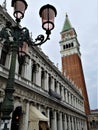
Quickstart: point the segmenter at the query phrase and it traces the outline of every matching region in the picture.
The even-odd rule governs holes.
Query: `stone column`
[[[56,110],[52,111],[52,115],[53,114],[51,118],[51,130],[57,130],[57,120],[56,111],[54,111]]]
[[[81,124],[82,130],[84,130],[84,126],[83,121],[82,119]]]
[[[79,100],[77,98],[77,107],[79,110]]]
[[[24,77],[28,79],[29,80],[31,80],[31,76],[32,70],[31,72],[32,68],[31,70],[32,67],[31,62],[31,58],[30,60],[27,56],[28,60],[27,58],[27,63],[25,63],[25,68]]]
[[[69,91],[69,104],[71,104],[71,93]]]
[[[68,117],[68,130],[71,130],[71,122],[69,114]]]
[[[82,112],[82,102],[80,100],[80,109]]]
[[[87,130],[87,124],[85,119],[84,124],[84,130]]]
[[[29,116],[29,102],[27,102],[26,105],[26,109],[24,121],[24,129],[22,130],[28,130],[28,126]]]
[[[73,118],[73,122],[74,130],[76,130],[75,118],[74,116]]]
[[[51,109],[47,108],[47,116],[49,120],[48,123],[49,128],[50,126],[50,110]]]
[[[22,70],[22,77],[29,79],[28,78],[29,74],[27,70],[28,70],[27,67],[28,69],[28,64],[26,62],[24,65],[23,63]]]
[[[61,91],[62,101],[64,101],[64,88],[65,87],[61,86]]]
[[[38,69],[36,71],[36,84],[41,87],[42,87],[41,84],[41,70],[42,70],[40,66],[37,65],[39,64],[36,65]]]
[[[79,129],[81,130],[81,123],[79,118]]]
[[[63,129],[61,130],[67,130],[67,123],[66,114],[63,114]]]
[[[76,129],[79,130],[78,125],[78,118],[76,118]]]
[[[16,62],[16,66],[17,66],[15,70],[15,74],[16,72],[18,75],[19,66],[18,59],[18,55],[17,54]]]
[[[78,124],[78,130],[80,130],[79,121],[79,119],[77,120]]]
[[[72,130],[76,130],[74,128],[74,118],[72,116],[71,119],[72,123],[71,121],[72,125]]]
[[[75,100],[75,107],[77,107],[76,101],[76,97],[74,98]]]
[[[73,105],[75,108],[75,96],[73,96]]]
[[[78,127],[77,118],[75,118],[75,130],[78,130]]]
[[[76,108],[78,107],[77,104],[78,105],[77,101],[77,97],[76,100]]]
[[[81,129],[82,130],[82,118],[80,121],[80,125]]]
[[[60,94],[60,85],[58,81],[57,84],[57,93]]]
[[[60,113],[62,112],[58,113],[58,119],[57,124],[58,122],[57,126],[57,130],[63,130],[62,127],[62,113]]]
[[[70,122],[71,130],[73,130],[72,125],[72,116],[70,116]]]
[[[65,90],[65,95],[67,104],[68,102],[68,92],[66,88]]]
[[[79,110],[81,110],[80,103],[80,99],[78,102],[79,106]]]

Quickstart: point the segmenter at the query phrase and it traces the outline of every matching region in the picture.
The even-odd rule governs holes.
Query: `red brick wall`
[[[74,55],[70,55],[62,57],[62,69],[63,75],[65,70],[66,77],[67,76],[73,81],[74,81],[75,84],[80,88],[81,88],[84,99],[84,103],[85,109],[86,114],[89,114],[90,113],[90,109],[89,104],[87,92],[85,82],[84,76],[82,68],[82,65],[80,57],[76,54],[72,54]]]

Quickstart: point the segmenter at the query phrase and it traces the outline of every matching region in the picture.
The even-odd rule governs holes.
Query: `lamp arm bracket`
[[[25,27],[21,28],[18,26],[12,26],[10,22],[7,22],[6,27],[2,28],[2,30],[0,32],[0,41],[5,41],[2,43],[7,44],[10,46],[11,44],[11,46],[14,44],[12,44],[14,41],[17,42],[18,46],[22,47],[21,46],[23,45],[23,41],[27,42],[28,45],[35,46],[41,45],[47,41],[48,40],[50,40],[50,37],[49,37],[51,33],[51,32],[50,30],[46,30],[46,37],[42,34],[38,35],[36,39],[34,40],[36,41],[33,41],[29,34],[30,34],[28,29]]]
[[[32,46],[36,46],[41,45],[47,41],[48,40],[50,40],[50,37],[49,37],[51,33],[49,30],[47,31],[46,32],[47,37],[46,35],[46,37],[43,35],[42,34],[38,35],[36,39],[34,39],[36,40],[31,42],[32,44]]]

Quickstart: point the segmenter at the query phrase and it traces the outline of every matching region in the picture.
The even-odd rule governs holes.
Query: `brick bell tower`
[[[80,49],[79,50],[80,45],[77,39],[77,35],[74,28],[72,27],[68,17],[68,15],[66,15],[66,17],[63,27],[61,34],[60,49],[61,56],[62,62],[62,71],[63,75],[68,77],[76,84],[78,88],[81,88],[84,99],[84,105],[86,114],[88,115],[90,112],[89,102],[87,93],[85,81],[83,72],[81,60],[81,56]]]

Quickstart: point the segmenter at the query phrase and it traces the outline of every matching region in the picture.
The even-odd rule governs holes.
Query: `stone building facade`
[[[18,130],[35,130],[33,129],[39,130],[40,124],[40,122],[44,121],[47,122],[48,126],[51,130],[87,130],[86,117],[85,111],[84,108],[84,102],[82,94],[80,89],[79,89],[74,85],[72,81],[69,80],[65,77],[62,74],[58,69],[50,60],[41,50],[39,47],[29,47],[28,50],[27,56],[25,57],[25,61],[23,65],[21,66],[18,61],[18,56],[17,54],[16,63],[15,80],[14,105],[14,109],[12,115],[11,113],[12,119],[9,125],[10,130],[12,129],[13,125],[12,120],[13,122],[13,115],[17,109],[21,109],[21,118],[19,122],[19,125]],[[0,104],[2,104],[4,96],[4,90],[6,86],[9,71],[11,58],[11,53],[6,45],[4,47],[2,41],[0,44]],[[15,23],[8,13],[0,6],[0,29],[5,26],[6,22],[6,21],[10,21],[14,26],[16,24]],[[1,130],[3,126],[3,125],[1,121],[0,120],[1,126]],[[47,129],[43,128],[41,129],[45,130]],[[42,127],[44,126],[43,124]]]
[[[89,130],[98,130],[98,109],[94,109],[96,110],[91,110],[91,112],[89,116],[88,117],[89,126]]]

